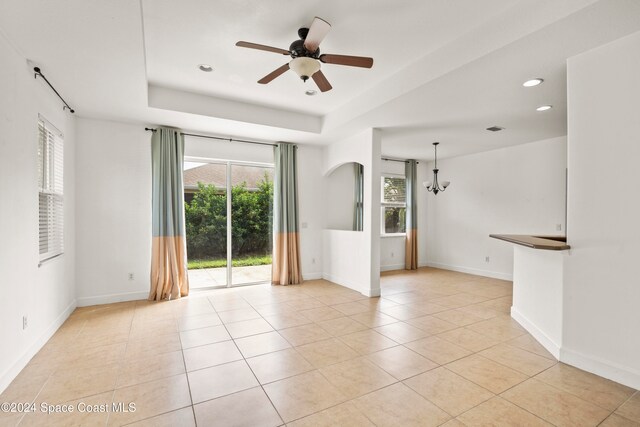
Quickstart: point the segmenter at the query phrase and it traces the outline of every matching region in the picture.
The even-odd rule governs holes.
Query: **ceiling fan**
[[[259,44],[242,41],[237,42],[236,46],[261,50],[292,56],[292,60],[268,74],[257,82],[261,84],[267,84],[291,68],[305,82],[311,77],[322,92],[330,91],[332,87],[320,69],[322,63],[367,68],[372,68],[374,58],[353,56],[328,54],[320,54],[319,46],[331,28],[331,24],[316,16],[309,28],[303,27],[298,30],[299,40],[294,41],[287,50]]]

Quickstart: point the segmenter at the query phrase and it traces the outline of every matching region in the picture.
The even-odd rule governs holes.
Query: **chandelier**
[[[438,192],[443,191],[450,185],[450,181],[443,181],[441,187],[438,181],[438,174],[439,170],[437,166],[437,147],[439,144],[439,142],[435,142],[433,143],[435,155],[435,162],[433,172],[433,181],[427,181],[423,182],[423,186],[430,192],[433,192],[436,196]]]

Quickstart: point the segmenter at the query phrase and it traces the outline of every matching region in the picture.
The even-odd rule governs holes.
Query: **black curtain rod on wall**
[[[69,113],[75,113],[74,109],[69,106],[69,105],[62,97],[58,92],[51,84],[48,80],[42,73],[39,67],[34,67],[34,77],[36,80],[38,76],[42,77],[42,78],[55,93],[60,99],[64,104],[63,109],[67,109],[71,112]]]
[[[399,162],[403,163],[407,163],[410,161],[408,160],[395,159],[389,158],[382,158],[382,160],[389,161]],[[416,164],[419,164],[419,162],[416,162]]]
[[[253,141],[237,139],[230,138],[226,138],[204,135],[187,133],[181,132],[181,135],[210,139],[223,140],[221,141],[248,143],[253,144],[273,146],[277,146],[277,144],[262,142]],[[144,127],[146,131],[156,132],[157,129]]]

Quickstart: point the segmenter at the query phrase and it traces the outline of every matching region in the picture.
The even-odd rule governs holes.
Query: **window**
[[[406,223],[405,219],[406,213],[406,181],[404,176],[390,175],[383,175],[381,179],[382,191],[381,209],[382,218],[381,225],[382,229],[381,231],[382,235],[398,234],[402,234],[406,233]]]
[[[38,155],[39,209],[39,258],[40,262],[53,258],[63,253],[63,236],[64,232],[63,223],[64,196],[63,185],[63,135],[52,125],[41,116],[39,116],[38,125]]]

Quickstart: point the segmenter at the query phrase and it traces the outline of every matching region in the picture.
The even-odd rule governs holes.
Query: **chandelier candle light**
[[[438,192],[443,191],[450,185],[450,181],[443,181],[442,185],[441,187],[438,181],[438,174],[439,170],[437,166],[437,147],[439,144],[439,142],[435,142],[433,143],[435,155],[435,160],[433,172],[433,182],[429,181],[423,182],[423,186],[430,192],[433,192],[436,196]]]

